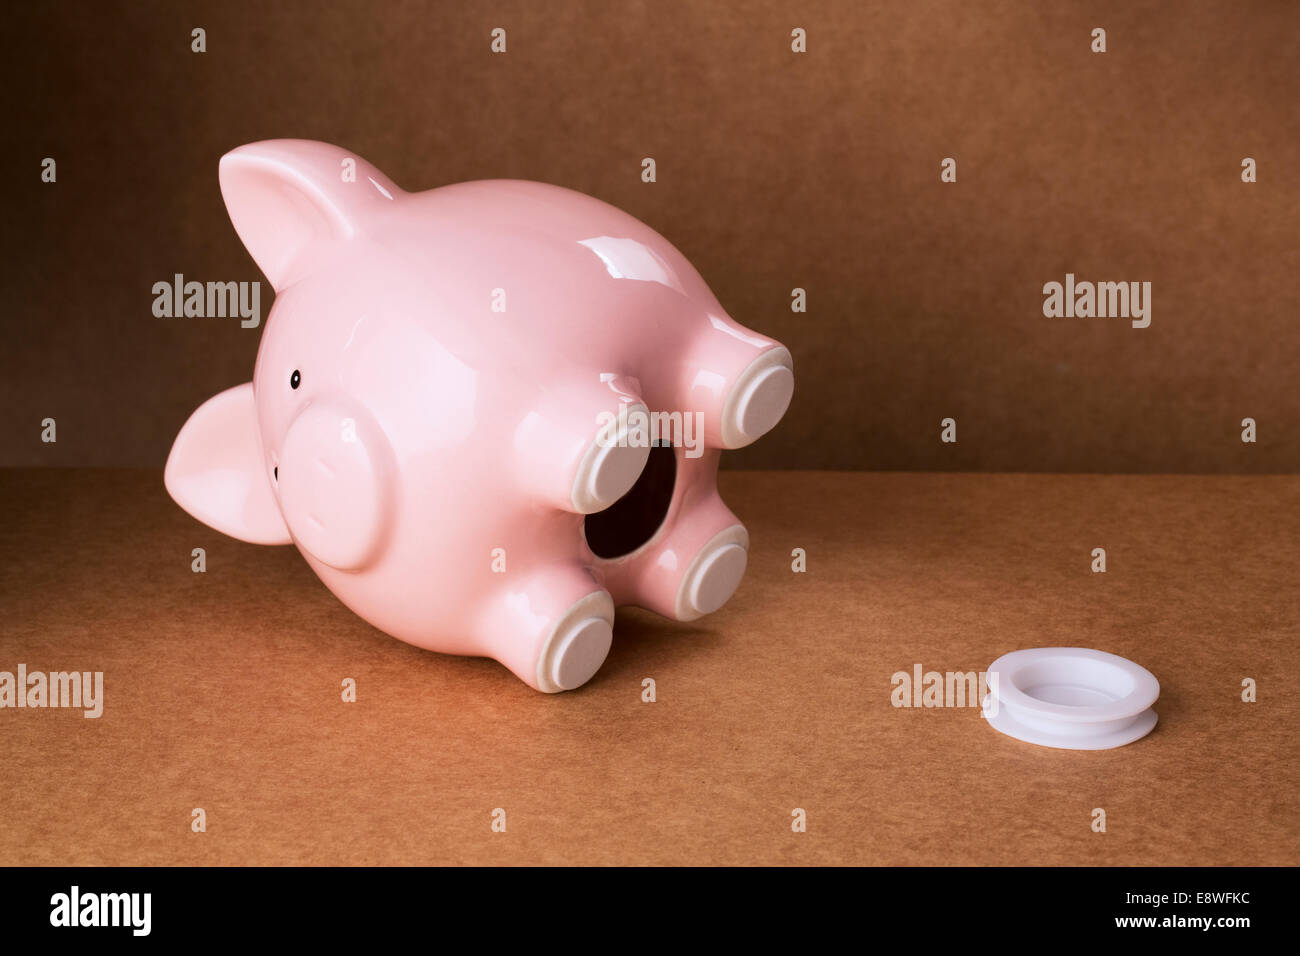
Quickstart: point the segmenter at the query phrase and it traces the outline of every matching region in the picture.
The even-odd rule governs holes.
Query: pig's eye
[[[295,390],[298,389],[301,383],[301,376],[299,370],[295,369],[290,376],[290,387]]]

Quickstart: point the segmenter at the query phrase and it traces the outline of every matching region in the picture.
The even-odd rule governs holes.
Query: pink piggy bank
[[[175,440],[165,471],[166,489],[181,507],[215,529],[253,544],[295,544],[326,586],[355,613],[390,635],[432,651],[494,657],[530,686],[548,693],[580,687],[597,672],[610,648],[615,606],[636,605],[685,622],[715,611],[733,594],[746,568],[748,534],[716,492],[719,450],[747,445],[777,424],[794,390],[789,350],[731,320],[688,261],[656,231],[608,204],[560,187],[525,181],[477,181],[408,194],[363,159],[321,142],[282,140],[246,145],[221,158],[220,184],[234,227],[276,292],[251,381],[220,393],[195,410]]]

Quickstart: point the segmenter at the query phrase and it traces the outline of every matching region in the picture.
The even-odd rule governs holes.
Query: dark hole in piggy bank
[[[607,509],[588,515],[585,520],[585,532],[588,545],[596,556],[603,558],[615,558],[632,552],[650,540],[662,525],[672,500],[676,474],[676,457],[673,447],[656,445],[652,447],[646,464],[637,481],[627,493]]]

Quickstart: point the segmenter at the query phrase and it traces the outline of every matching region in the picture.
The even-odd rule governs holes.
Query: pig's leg
[[[717,610],[730,598],[739,585],[747,564],[748,533],[738,519],[722,501],[715,486],[719,452],[711,449],[698,458],[687,458],[681,448],[676,450],[677,472],[672,501],[661,527],[649,541],[628,555],[605,560],[590,554],[593,566],[617,603],[640,606],[677,620],[690,621]]]
[[[557,370],[552,378],[564,384],[539,390],[514,435],[515,465],[521,482],[537,502],[572,513],[587,514],[605,509],[625,494],[639,477],[649,454],[648,436],[635,423],[649,412],[627,380],[593,372]]]
[[[674,410],[702,414],[705,443],[708,447],[729,449],[747,446],[773,428],[786,413],[793,391],[793,364],[789,351],[779,344],[747,329],[724,316],[709,315],[708,320],[687,344],[685,360],[678,373],[677,395]]]
[[[550,693],[574,689],[587,682],[599,669],[611,646],[614,606],[609,593],[599,587],[589,571],[575,562],[557,562],[518,572],[512,571],[496,592],[489,594],[477,619],[477,631],[484,653],[495,658],[533,688]]]

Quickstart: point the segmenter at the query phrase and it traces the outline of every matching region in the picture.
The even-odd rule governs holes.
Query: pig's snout
[[[322,562],[340,570],[359,570],[372,562],[381,548],[389,523],[393,495],[387,441],[368,416],[341,403],[319,402],[309,406],[291,423],[278,458],[276,482],[282,514],[298,546]]]

